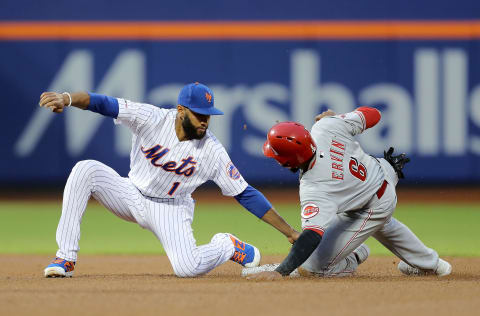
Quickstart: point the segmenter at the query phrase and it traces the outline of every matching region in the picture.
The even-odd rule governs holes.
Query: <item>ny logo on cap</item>
[[[205,96],[206,99],[210,104],[212,100],[212,95],[207,92],[206,91]]]

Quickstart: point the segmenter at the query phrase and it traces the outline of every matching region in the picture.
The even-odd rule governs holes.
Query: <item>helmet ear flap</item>
[[[287,158],[283,157],[277,153],[268,140],[264,142],[263,148],[263,152],[264,156],[275,159],[280,165],[285,166],[288,164]]]
[[[267,139],[264,144],[263,147],[263,152],[264,156],[271,158],[275,158],[276,154],[276,153],[269,143],[268,139]]]
[[[283,166],[290,168],[297,168],[302,164],[312,158],[316,150],[316,146],[310,134],[303,125],[295,122],[282,122],[273,126],[267,134],[267,141],[264,143],[263,150],[264,155],[268,157],[273,158]]]

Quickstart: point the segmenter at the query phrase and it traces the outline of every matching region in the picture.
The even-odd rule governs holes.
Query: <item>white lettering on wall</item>
[[[444,72],[443,77],[443,97],[444,103],[443,110],[444,126],[443,133],[445,153],[449,155],[464,155],[467,149],[466,143],[467,141],[467,119],[466,115],[467,97],[467,59],[463,50],[457,49],[447,49],[443,55],[443,68]]]
[[[47,90],[61,92],[68,91],[91,90],[93,81],[93,54],[85,50],[78,50],[69,54]],[[54,117],[58,115],[40,107],[37,107],[33,115],[15,145],[14,150],[17,156],[22,157],[29,156],[34,150],[46,132],[48,126]],[[84,129],[91,128],[92,121],[86,119],[84,124],[80,130],[76,131],[78,138],[82,138],[82,133]],[[70,133],[67,125],[67,134]],[[75,143],[77,141],[71,140]],[[69,143],[67,146],[71,146]]]
[[[358,93],[358,104],[351,89],[339,82],[323,82],[322,77],[321,57],[316,50],[300,49],[292,51],[290,62],[290,87],[274,82],[262,82],[252,86],[241,84],[230,86],[206,82],[214,91],[215,105],[226,114],[222,117],[211,117],[211,129],[228,150],[232,148],[233,132],[238,138],[235,144],[242,147],[243,151],[254,156],[261,156],[261,147],[268,129],[277,121],[293,120],[301,122],[308,128],[313,124],[314,117],[324,105],[339,113],[349,112],[359,105],[385,105],[379,126],[367,132],[359,138],[367,152],[378,155],[389,146],[395,146],[397,150],[429,156],[443,152],[448,155],[463,155],[469,150],[480,155],[480,137],[468,134],[467,104],[472,122],[480,128],[480,86],[473,88],[469,99],[468,90],[468,58],[464,50],[452,48],[442,51],[423,47],[414,53],[412,74],[413,93],[398,84],[386,82],[368,83]],[[120,52],[101,80],[96,91],[103,94],[139,101],[146,100],[151,104],[175,106],[182,83],[169,83],[146,91],[146,67],[145,54],[139,50],[125,50]],[[47,90],[60,92],[86,90],[91,92],[94,87],[94,60],[92,51],[79,50],[70,52]],[[98,114],[73,109],[66,110],[66,149],[71,156],[78,156],[84,152],[105,119]],[[14,149],[17,156],[24,157],[31,155],[47,132],[48,127],[55,115],[43,109],[37,109],[16,142]],[[130,133],[124,128],[117,128],[112,145],[118,155],[128,156],[131,139]],[[246,120],[239,125],[246,125],[248,131],[232,131],[232,123],[240,118],[235,113],[242,113]]]
[[[437,51],[432,49],[418,49],[414,55],[414,88],[416,107],[416,115],[410,119],[416,122],[417,149],[420,154],[425,155],[434,155],[438,154],[440,150],[439,141],[439,124],[440,120],[439,101],[439,59]]]

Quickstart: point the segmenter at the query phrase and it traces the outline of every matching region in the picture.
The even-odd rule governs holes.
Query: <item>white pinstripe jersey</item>
[[[358,142],[355,141],[354,136],[361,133],[366,129],[364,116],[359,110],[345,114],[323,118],[314,124],[311,130],[311,134],[317,146],[316,160],[313,168],[300,175],[300,197],[302,209],[302,221],[304,228],[309,225],[316,225],[321,227],[313,227],[321,230],[325,228],[334,214],[362,208],[373,196],[383,183],[384,179],[384,174],[378,161],[370,155],[365,154]]]
[[[234,196],[243,192],[248,185],[231,161],[225,149],[212,133],[208,130],[203,138],[199,140],[190,140],[179,142],[175,130],[176,109],[162,109],[152,105],[133,102],[118,98],[119,108],[119,113],[115,123],[127,126],[133,132],[129,177],[132,182],[144,196],[159,198],[190,198],[193,191],[207,180],[212,180],[221,188],[223,195]]]

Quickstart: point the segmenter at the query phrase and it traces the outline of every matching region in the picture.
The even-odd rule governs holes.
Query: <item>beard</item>
[[[201,139],[205,136],[206,132],[206,130],[203,132],[199,133],[197,130],[193,125],[188,115],[185,115],[184,119],[182,122],[182,126],[186,135],[188,139]]]

